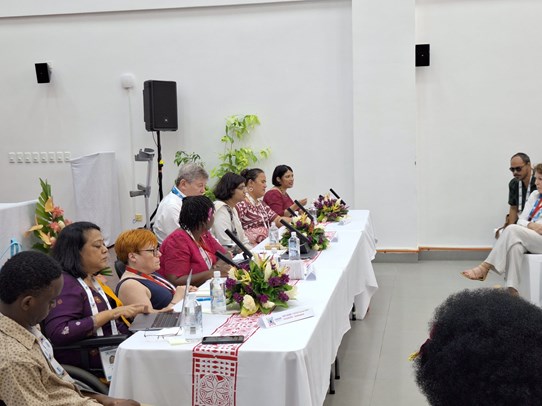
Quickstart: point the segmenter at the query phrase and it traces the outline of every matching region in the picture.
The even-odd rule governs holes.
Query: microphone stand
[[[139,149],[139,153],[135,157],[135,161],[146,161],[148,165],[147,166],[147,182],[145,186],[140,184],[136,185],[138,190],[128,192],[130,193],[130,197],[134,197],[144,195],[145,199],[145,209],[146,219],[145,228],[150,229],[149,199],[150,198],[151,188],[150,184],[151,180],[151,176],[152,168],[151,164],[154,156],[154,150],[149,148]]]

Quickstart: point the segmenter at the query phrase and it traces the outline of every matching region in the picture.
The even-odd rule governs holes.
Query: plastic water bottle
[[[220,271],[214,271],[213,278],[210,284],[211,306],[211,312],[214,314],[222,314],[226,312],[225,280],[221,276]]]
[[[269,243],[272,244],[278,244],[279,242],[279,229],[276,225],[274,221],[273,221],[270,226],[269,231]]]
[[[195,293],[189,293],[187,301],[184,305],[183,310],[183,330],[185,339],[190,342],[198,341],[202,338],[203,334],[202,317],[202,312],[201,305],[197,302]]]
[[[313,220],[315,224],[318,223],[317,218],[317,210],[313,205],[308,208],[309,215],[310,214],[313,218]]]
[[[292,232],[290,238],[288,242],[288,252],[289,260],[299,260],[300,258],[300,241],[296,234],[296,232]]]

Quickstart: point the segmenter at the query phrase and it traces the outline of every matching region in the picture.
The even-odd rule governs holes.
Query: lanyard
[[[130,267],[126,267],[126,271],[127,271],[140,276],[161,286],[165,288],[169,291],[174,294],[176,289],[174,285],[173,285],[168,281],[164,279],[158,275],[153,274],[149,275],[145,274]]]
[[[233,210],[229,205],[225,204],[225,206],[230,216],[231,228],[232,234],[236,236],[238,235],[236,226],[234,222],[234,219]]]
[[[540,210],[542,207],[542,195],[540,196],[539,196],[528,217],[528,221],[535,221],[539,218],[541,214]]]
[[[41,350],[44,356],[47,360],[49,364],[58,376],[62,379],[70,383],[74,383],[73,379],[70,376],[54,357],[53,349],[51,343],[45,338],[41,332],[35,325],[30,328],[30,332],[36,337]]]
[[[171,192],[177,196],[183,201],[186,196],[181,193],[179,189],[175,186],[173,186],[171,190]]]
[[[94,297],[90,288],[83,280],[82,278],[77,278],[78,281],[85,291],[87,295],[93,316],[97,315],[99,312]],[[107,296],[102,288],[95,279],[95,278],[91,276],[91,280],[95,289],[105,302],[108,309],[110,310],[111,306],[107,297]],[[113,335],[119,335],[115,320],[111,320],[110,322]],[[102,327],[99,327],[96,331],[97,336],[102,336],[104,335]]]
[[[211,269],[212,265],[212,261],[208,254],[207,250],[204,244],[202,244],[196,241],[193,235],[190,231],[185,230],[187,233],[192,239],[195,242],[199,249],[201,255],[209,269]]]
[[[520,213],[522,212],[524,208],[523,193],[523,185],[522,180],[518,181],[518,212]],[[526,196],[530,196],[532,179],[531,177],[528,184]]]

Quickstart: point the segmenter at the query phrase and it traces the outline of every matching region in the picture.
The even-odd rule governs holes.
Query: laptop
[[[156,331],[165,328],[180,327],[182,322],[182,311],[190,286],[192,274],[192,269],[188,276],[186,284],[185,291],[183,298],[183,305],[180,312],[170,312],[146,314],[137,314],[128,330],[133,332],[142,331]]]

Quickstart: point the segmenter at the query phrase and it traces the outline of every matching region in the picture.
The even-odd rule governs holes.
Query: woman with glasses
[[[135,229],[125,231],[119,235],[115,243],[115,251],[118,259],[126,265],[125,270],[116,288],[116,293],[123,304],[142,304],[155,311],[170,311],[184,296],[185,287],[176,287],[163,277],[156,273],[160,267],[160,254],[157,238],[149,229]]]
[[[217,200],[214,203],[215,208],[214,221],[212,229],[213,234],[217,239],[221,245],[229,249],[235,254],[241,252],[233,240],[225,233],[227,229],[243,244],[250,250],[252,246],[245,234],[236,209],[237,204],[245,199],[245,180],[242,176],[229,172],[224,175],[217,183],[214,190],[214,194]]]
[[[214,215],[214,204],[207,196],[189,196],[184,199],[179,218],[180,227],[172,233],[165,239],[160,247],[161,256],[159,274],[164,277],[175,286],[185,285],[189,275],[192,271],[191,284],[197,286],[212,278],[215,270],[220,271],[223,277],[227,276],[230,266],[216,257],[217,252],[228,255],[226,251],[209,231],[213,225]]]
[[[45,334],[54,345],[66,346],[91,336],[108,336],[128,333],[129,320],[138,314],[147,311],[143,305],[123,305],[110,288],[95,276],[108,267],[108,251],[99,227],[91,222],[75,222],[64,228],[59,235],[52,252],[52,257],[58,261],[63,269],[63,288],[48,316],[44,319]],[[80,350],[55,350],[55,357],[59,362],[81,367],[81,357]],[[101,369],[100,352],[96,350],[90,352],[90,369]]]
[[[295,211],[299,209],[287,192],[287,190],[293,187],[294,183],[294,176],[292,168],[287,165],[278,165],[274,170],[272,176],[272,184],[275,186],[265,193],[263,200],[272,210],[280,216],[290,216],[288,209]],[[307,204],[307,199],[305,198],[299,201],[300,204],[305,205]]]
[[[542,254],[542,164],[537,164],[534,169],[536,190],[530,195],[520,216],[517,223],[506,227],[485,261],[473,268],[462,272],[463,277],[473,280],[484,281],[490,270],[505,275],[506,286],[511,294],[518,295],[519,274],[525,253]]]

